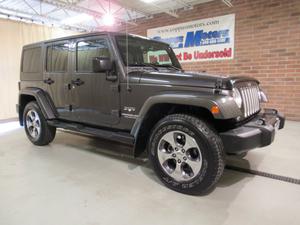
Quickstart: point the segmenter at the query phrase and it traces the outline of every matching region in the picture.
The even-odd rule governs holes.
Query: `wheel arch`
[[[214,122],[214,118],[211,112],[207,108],[200,106],[196,106],[183,104],[167,103],[156,103],[151,106],[142,118],[138,118],[131,132],[131,134],[135,137],[134,156],[137,157],[143,153],[146,149],[148,137],[149,137],[153,128],[157,123],[161,119],[168,115],[180,113],[191,115],[201,118],[210,122]]]
[[[24,122],[23,120],[23,116],[24,110],[27,104],[32,101],[36,101],[42,112],[44,117],[47,119],[54,119],[56,118],[58,114],[50,97],[44,90],[37,88],[25,88],[27,89],[22,89],[19,94],[18,113],[20,125],[23,126]]]

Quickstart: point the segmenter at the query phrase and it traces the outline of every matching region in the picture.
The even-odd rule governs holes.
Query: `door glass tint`
[[[46,68],[47,72],[66,72],[67,70],[68,52],[69,48],[69,44],[65,43],[63,43],[61,44],[53,45],[48,47],[47,50],[47,64]]]
[[[116,37],[117,45],[118,47],[125,65],[132,66],[142,66],[146,64],[151,64],[159,67],[159,66],[163,67],[172,66],[179,68],[181,67],[178,61],[174,52],[168,45],[164,43],[142,38],[130,36],[121,35]]]
[[[26,73],[36,73],[40,71],[41,67],[41,48],[39,47],[35,48],[33,48],[24,50],[23,55],[22,71]]]
[[[76,46],[77,58],[77,68],[76,68],[78,72],[92,72],[93,70],[93,59],[97,58],[98,57],[110,57],[110,54],[107,41],[104,39],[97,39],[99,40],[94,40],[82,41],[78,42]]]

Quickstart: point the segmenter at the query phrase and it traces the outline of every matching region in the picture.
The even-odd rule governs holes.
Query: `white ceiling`
[[[92,31],[105,29],[102,22],[102,16],[107,13],[109,13],[113,15],[117,23],[127,22],[125,23],[135,24],[135,20],[139,18],[144,18],[146,19],[158,13],[165,13],[178,18],[177,10],[182,8],[187,10],[192,9],[194,5],[208,2],[214,0],[154,0],[150,3],[147,3],[142,0],[60,0],[0,0],[0,18],[8,18],[15,20],[20,20],[24,22],[31,22],[41,24],[57,26],[67,29],[75,29],[85,31]],[[64,24],[64,20],[82,14],[86,14],[91,15],[93,19],[79,23],[76,23],[71,25]]]

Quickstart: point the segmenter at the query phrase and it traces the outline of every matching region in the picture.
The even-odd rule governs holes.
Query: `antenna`
[[[128,49],[129,51],[128,44],[128,25],[126,20],[125,25],[126,23],[125,27],[126,25],[126,71],[127,87],[127,91],[131,91],[131,89],[129,84],[129,80],[128,67],[128,63],[129,65],[128,60],[128,55],[129,57]]]

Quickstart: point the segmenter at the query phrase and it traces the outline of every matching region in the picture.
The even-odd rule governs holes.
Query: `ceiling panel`
[[[142,0],[75,0],[0,0],[0,16],[3,18],[10,15],[10,18],[18,18],[21,20],[31,20],[35,22],[47,24],[54,24],[66,29],[82,29],[86,31],[99,30],[103,28],[102,18],[104,14],[112,14],[117,23],[125,22],[134,24],[135,20],[141,18],[147,19],[156,14],[161,13],[165,13],[178,18],[177,10],[183,8],[187,10],[192,8],[193,5],[208,2],[214,0],[153,0],[149,3],[147,3]],[[84,14],[93,16],[89,20],[77,22],[73,24],[64,24],[67,18],[71,18],[80,16]]]

